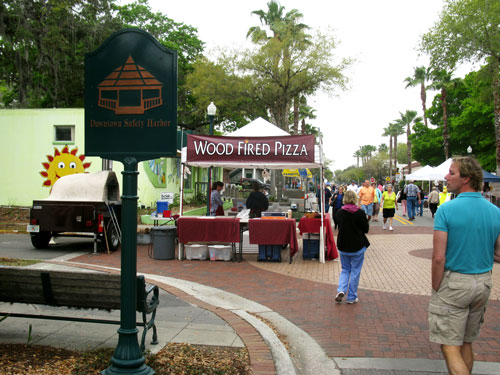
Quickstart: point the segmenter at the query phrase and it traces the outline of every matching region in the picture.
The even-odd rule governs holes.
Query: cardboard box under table
[[[240,225],[239,218],[231,217],[188,217],[184,216],[177,219],[178,240],[182,247],[179,253],[179,258],[183,257],[184,244],[189,243],[215,243],[231,243],[232,252],[235,253],[236,251],[235,243],[240,243]]]
[[[294,219],[278,219],[274,220],[258,219],[249,219],[249,240],[250,244],[267,245],[277,245],[282,246],[288,243],[290,250],[289,261],[291,264],[293,256],[298,252],[298,246],[296,232],[296,223]]]
[[[326,254],[326,260],[333,260],[338,258],[338,253],[335,242],[329,214],[325,214],[323,219],[323,223],[325,239],[327,249]],[[304,216],[300,220],[298,226],[301,235],[305,236],[306,241],[307,239],[307,234],[310,233],[320,234],[321,218],[308,218]],[[313,247],[313,243],[307,243],[307,246],[312,245]],[[308,256],[309,254],[309,246],[308,248]],[[303,249],[304,247],[304,241],[303,243]]]

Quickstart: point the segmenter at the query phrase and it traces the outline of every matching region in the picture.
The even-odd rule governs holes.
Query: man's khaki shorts
[[[430,341],[446,345],[460,346],[465,342],[473,342],[479,335],[480,327],[483,321],[486,307],[491,290],[492,285],[491,278],[491,272],[480,274],[462,274],[450,271],[445,271],[445,275],[437,292],[433,290],[429,308]]]

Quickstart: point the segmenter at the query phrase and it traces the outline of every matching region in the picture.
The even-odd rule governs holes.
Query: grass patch
[[[41,262],[40,260],[26,259],[16,259],[12,258],[0,257],[0,265],[9,266],[16,266],[21,267],[39,263]]]

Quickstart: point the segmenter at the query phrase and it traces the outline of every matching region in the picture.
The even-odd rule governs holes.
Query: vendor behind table
[[[257,182],[253,182],[253,190],[247,199],[246,204],[247,209],[250,209],[250,218],[262,217],[261,216],[262,211],[266,211],[269,207],[269,203],[267,198],[262,191],[262,186]]]

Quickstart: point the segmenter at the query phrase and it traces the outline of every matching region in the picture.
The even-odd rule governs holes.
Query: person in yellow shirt
[[[448,193],[447,188],[445,185],[443,188],[443,192],[439,193],[439,205],[441,205],[446,202],[450,200],[452,194]]]
[[[387,191],[384,191],[382,195],[381,206],[383,209],[383,229],[386,230],[386,224],[388,218],[389,220],[389,231],[394,231],[392,226],[394,214],[398,207],[397,203],[396,194],[392,189],[392,184],[387,184]]]
[[[363,187],[359,191],[358,195],[359,197],[358,206],[363,209],[363,210],[367,216],[368,222],[369,222],[373,213],[374,191],[373,187],[371,186],[369,181],[365,180]]]

